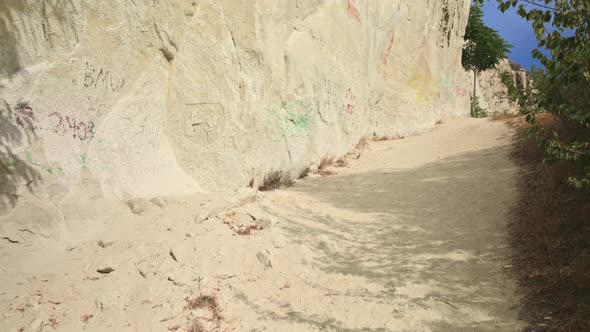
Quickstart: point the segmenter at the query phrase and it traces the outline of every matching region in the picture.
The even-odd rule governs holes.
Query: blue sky
[[[514,46],[511,53],[507,57],[530,71],[532,65],[541,66],[538,60],[532,58],[531,51],[537,47],[537,43],[535,35],[532,28],[531,22],[528,22],[516,14],[516,8],[510,8],[507,12],[503,13],[499,10],[497,1],[491,0],[484,3],[483,12],[484,10],[484,22],[490,27],[498,31],[504,39]]]

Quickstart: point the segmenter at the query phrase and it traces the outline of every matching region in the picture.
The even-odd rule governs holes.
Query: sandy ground
[[[507,211],[516,197],[515,178],[519,169],[508,159],[510,132],[502,123],[472,119],[455,119],[439,126],[429,133],[401,140],[374,142],[364,148],[359,159],[349,158],[347,167],[332,169],[338,174],[326,177],[314,176],[298,181],[293,188],[262,193],[253,190],[163,199],[154,202],[138,201],[135,215],[124,204],[108,207],[108,217],[67,224],[61,241],[55,241],[24,231],[14,244],[3,238],[0,243],[0,331],[176,331],[262,331],[517,331],[525,325],[517,319],[518,303],[515,284],[511,277],[505,231]],[[109,273],[96,272],[108,268],[115,270]]]

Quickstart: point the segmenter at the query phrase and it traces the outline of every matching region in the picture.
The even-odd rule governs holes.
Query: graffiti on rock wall
[[[272,117],[280,132],[277,141],[282,141],[283,137],[290,138],[301,138],[309,136],[311,130],[312,130],[316,120],[325,123],[329,123],[328,118],[323,118],[316,104],[311,98],[305,98],[281,104],[281,106],[267,107],[266,110]],[[367,113],[371,112],[371,103],[367,100],[363,102],[359,100],[352,88],[348,88],[339,95],[328,93],[323,94],[325,99],[319,102],[323,107],[325,115],[329,113],[330,109],[337,111],[336,115],[339,121],[349,124],[357,113],[363,112]]]
[[[453,101],[456,98],[462,98],[466,96],[466,91],[455,84],[453,84],[449,78],[443,77],[439,82],[439,98],[441,102],[445,103]]]
[[[86,70],[84,74],[84,86],[87,88],[91,88],[104,90],[104,93],[109,92],[115,93],[121,90],[125,83],[125,79],[116,77],[112,72],[103,68],[95,68],[91,63],[86,63]]]
[[[348,14],[353,17],[356,21],[360,23],[361,21],[361,15],[357,5],[356,0],[347,0],[346,9]]]
[[[453,89],[453,84],[448,78],[444,77],[440,79],[439,84],[439,101],[444,104],[445,104],[451,101],[453,97],[454,92]]]
[[[81,122],[83,121],[77,121],[73,116],[67,115],[63,115],[58,112],[53,112],[49,114],[49,117],[56,121],[53,127],[53,131],[59,135],[71,134],[73,138],[78,139],[82,141],[87,140],[91,140],[94,136],[94,121]]]
[[[75,159],[73,163],[71,159],[62,166],[58,164],[47,164],[35,159],[32,152],[29,150],[24,151],[25,156],[24,160],[16,159],[13,160],[13,166],[18,166],[18,163],[26,162],[30,165],[40,168],[50,175],[66,175],[70,171],[74,169],[104,169],[105,167],[101,166],[93,160],[85,153],[75,156],[71,156]]]
[[[381,62],[385,65],[387,65],[389,56],[393,47],[395,36],[395,32],[393,31],[392,30],[389,34],[387,47],[383,50],[383,52],[381,56]]]
[[[99,100],[93,100],[89,98],[87,99],[88,104],[87,111],[95,117],[99,117],[105,113],[107,109],[107,105]]]
[[[453,107],[454,103],[457,98],[461,98],[466,96],[466,91],[455,84],[447,77],[444,77],[440,79],[438,86],[438,106],[437,111],[442,114],[446,112],[447,107]]]
[[[225,117],[222,105],[219,103],[195,103],[185,105],[187,109],[185,120],[185,135],[189,140],[200,143],[212,143],[218,139],[222,134],[225,127]]]
[[[433,103],[437,95],[437,92],[435,88],[432,84],[432,81],[429,75],[427,76],[423,74],[417,73],[410,80],[407,84],[407,87],[415,92],[415,98],[417,103],[425,105],[429,105]]]
[[[69,115],[65,116],[58,112],[53,112],[48,115],[48,117],[54,124],[51,131],[62,136],[69,133],[74,138],[82,141],[94,139],[94,122],[90,120],[84,122],[76,120],[73,116]],[[25,130],[34,132],[37,131],[42,131],[46,129],[39,126],[35,123],[36,118],[32,107],[25,103],[19,103],[15,108],[16,121],[18,125]]]
[[[454,88],[456,96],[461,98],[466,96],[466,90],[462,89],[457,86],[454,86]]]
[[[108,168],[106,165],[102,164],[97,161],[93,159],[86,153],[83,153],[77,156],[77,158],[76,163],[83,169],[104,169]]]
[[[343,105],[342,105],[346,112],[347,116],[352,116],[354,112],[357,103],[357,99],[355,95],[353,94],[352,89],[349,88],[346,92],[343,99]]]
[[[25,130],[34,132],[35,130],[34,119],[35,121],[33,110],[27,103],[18,103],[15,108],[15,114],[17,125]]]
[[[61,175],[65,174],[65,173],[64,169],[60,166],[55,167],[44,163],[39,162],[34,160],[31,152],[27,150],[25,153],[25,158],[26,162],[33,166],[39,167],[48,173],[52,175],[63,174]]]
[[[72,137],[81,141],[92,140],[94,137],[94,122],[91,120],[85,121],[77,121],[72,115],[65,115],[65,116],[58,112],[52,112],[47,116],[53,124],[51,131],[61,136],[68,134],[72,135]],[[25,103],[19,103],[15,108],[16,122],[19,127],[32,132],[39,131],[41,132],[47,130],[47,129],[40,126],[35,123],[36,119],[35,114],[32,107]]]
[[[309,131],[315,118],[316,110],[314,102],[310,99],[306,98],[285,103],[280,106],[268,107],[267,110],[275,120],[281,132],[281,137],[296,138],[305,137],[309,135]]]

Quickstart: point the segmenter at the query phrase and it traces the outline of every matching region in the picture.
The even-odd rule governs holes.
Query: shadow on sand
[[[486,318],[485,324],[477,319],[463,321],[460,325],[452,326],[448,321],[428,322],[435,331],[513,330],[516,325],[517,299],[504,267],[508,264],[509,250],[506,240],[506,215],[516,195],[515,183],[517,168],[507,159],[510,147],[504,146],[458,155],[412,169],[385,170],[316,179],[303,182],[290,189],[341,210],[346,210],[358,217],[338,218],[304,206],[294,206],[287,217],[280,215],[289,241],[310,247],[316,256],[312,264],[326,273],[365,277],[367,282],[379,284],[385,291],[357,294],[378,303],[392,300],[428,306],[428,301],[438,301],[458,310],[469,308],[482,312]],[[348,331],[338,320],[293,313],[287,318],[271,312],[259,312],[264,317],[309,324],[331,330]],[[399,289],[414,285],[426,285],[428,291],[423,295],[409,295]],[[359,331],[386,331],[383,329],[355,329]],[[261,311],[255,305],[251,304],[254,310]]]

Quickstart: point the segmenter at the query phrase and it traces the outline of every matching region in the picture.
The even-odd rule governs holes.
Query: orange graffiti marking
[[[382,63],[385,65],[389,64],[388,63],[388,58],[391,53],[392,48],[393,46],[395,35],[396,34],[392,31],[389,36],[389,41],[387,49],[384,52],[382,56]]]
[[[354,17],[356,21],[361,22],[361,17],[360,12],[357,8],[355,2],[354,4],[354,0],[348,0],[347,3],[347,11],[350,15]]]

